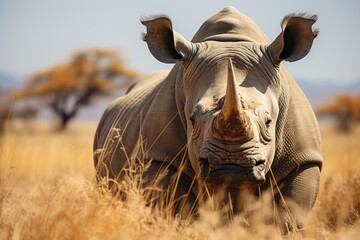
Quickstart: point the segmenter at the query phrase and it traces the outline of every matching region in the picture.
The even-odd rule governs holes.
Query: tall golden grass
[[[215,210],[209,203],[199,209],[199,218],[191,220],[167,217],[148,208],[138,187],[129,184],[126,201],[118,201],[106,189],[96,185],[94,179],[95,173],[92,160],[92,143],[96,124],[75,124],[67,132],[55,133],[42,126],[37,126],[31,131],[9,131],[0,138],[0,239],[204,239],[281,239],[282,235],[276,227],[268,224],[268,220],[274,213],[269,195],[263,196],[261,201],[254,201],[247,206],[243,213],[232,217],[230,222],[224,210]],[[350,134],[337,133],[331,126],[322,126],[323,152],[325,161],[322,173],[321,187],[318,200],[301,233],[293,232],[286,238],[293,239],[360,239],[360,127]]]

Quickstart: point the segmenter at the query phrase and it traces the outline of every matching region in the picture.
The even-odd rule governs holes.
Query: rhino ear
[[[274,41],[270,44],[269,49],[270,54],[272,57],[275,65],[279,65],[281,61],[285,60],[291,62],[296,61],[306,56],[310,50],[314,39],[318,35],[319,31],[318,29],[313,30],[312,26],[317,20],[317,15],[297,14],[293,14],[285,17],[282,22],[282,31]]]
[[[150,51],[155,58],[160,61],[164,63],[174,63],[178,60],[184,59],[191,49],[191,43],[185,39],[179,34],[174,31],[173,32],[171,20],[165,15],[160,15],[147,18],[143,17],[140,19],[141,23],[147,27],[147,32],[143,34],[143,39],[147,44]]]

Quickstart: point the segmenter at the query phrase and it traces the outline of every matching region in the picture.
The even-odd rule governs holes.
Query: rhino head
[[[317,30],[313,31],[312,26],[317,16],[291,15],[285,17],[282,23],[282,31],[276,39],[271,43],[252,21],[233,8],[229,7],[215,15],[202,25],[192,41],[189,41],[173,30],[171,20],[165,16],[158,16],[141,20],[147,28],[147,32],[144,38],[148,45],[150,51],[157,60],[166,63],[177,63],[178,71],[176,79],[177,85],[179,111],[187,136],[187,143],[189,158],[193,169],[198,179],[212,189],[220,188],[239,189],[245,186],[259,186],[265,182],[267,174],[271,167],[276,150],[276,135],[279,112],[279,97],[282,91],[282,82],[286,80],[280,66],[281,61],[296,61],[307,55],[317,34]]]

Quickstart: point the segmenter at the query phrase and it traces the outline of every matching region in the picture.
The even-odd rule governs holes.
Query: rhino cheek
[[[270,169],[274,159],[275,153],[275,141],[273,140],[265,146],[267,155],[267,160],[266,164],[265,173],[267,173]]]
[[[200,171],[200,166],[198,160],[198,154],[199,150],[197,149],[196,149],[195,145],[191,139],[188,144],[188,151],[190,162],[192,167],[195,172],[196,175],[199,175]]]

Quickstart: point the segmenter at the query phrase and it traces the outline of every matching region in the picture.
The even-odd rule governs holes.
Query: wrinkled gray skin
[[[239,193],[246,191],[257,193],[278,185],[295,222],[300,228],[305,217],[314,204],[318,192],[320,171],[322,163],[319,129],[311,107],[303,93],[285,68],[281,65],[282,61],[297,61],[307,55],[318,32],[311,30],[317,16],[301,15],[290,15],[285,17],[281,25],[282,31],[276,39],[270,43],[264,34],[255,23],[232,7],[227,7],[206,21],[197,32],[191,42],[185,39],[173,30],[171,21],[165,16],[158,16],[142,19],[142,24],[148,28],[144,38],[150,51],[155,58],[164,63],[176,63],[171,72],[159,72],[143,79],[130,89],[126,95],[115,100],[106,110],[97,129],[94,146],[95,154],[94,158],[99,178],[108,176],[115,179],[121,179],[129,156],[136,156],[145,161],[153,160],[144,174],[144,187],[156,185],[162,189],[161,197],[174,201],[174,211],[184,215],[192,213],[206,197],[203,190],[205,186],[210,193],[215,193],[220,189],[224,189],[230,193],[235,211],[240,211]],[[276,193],[274,197],[280,209],[284,209],[280,194]],[[165,176],[155,183],[156,176],[166,168]],[[285,219],[286,213],[280,218]]]

